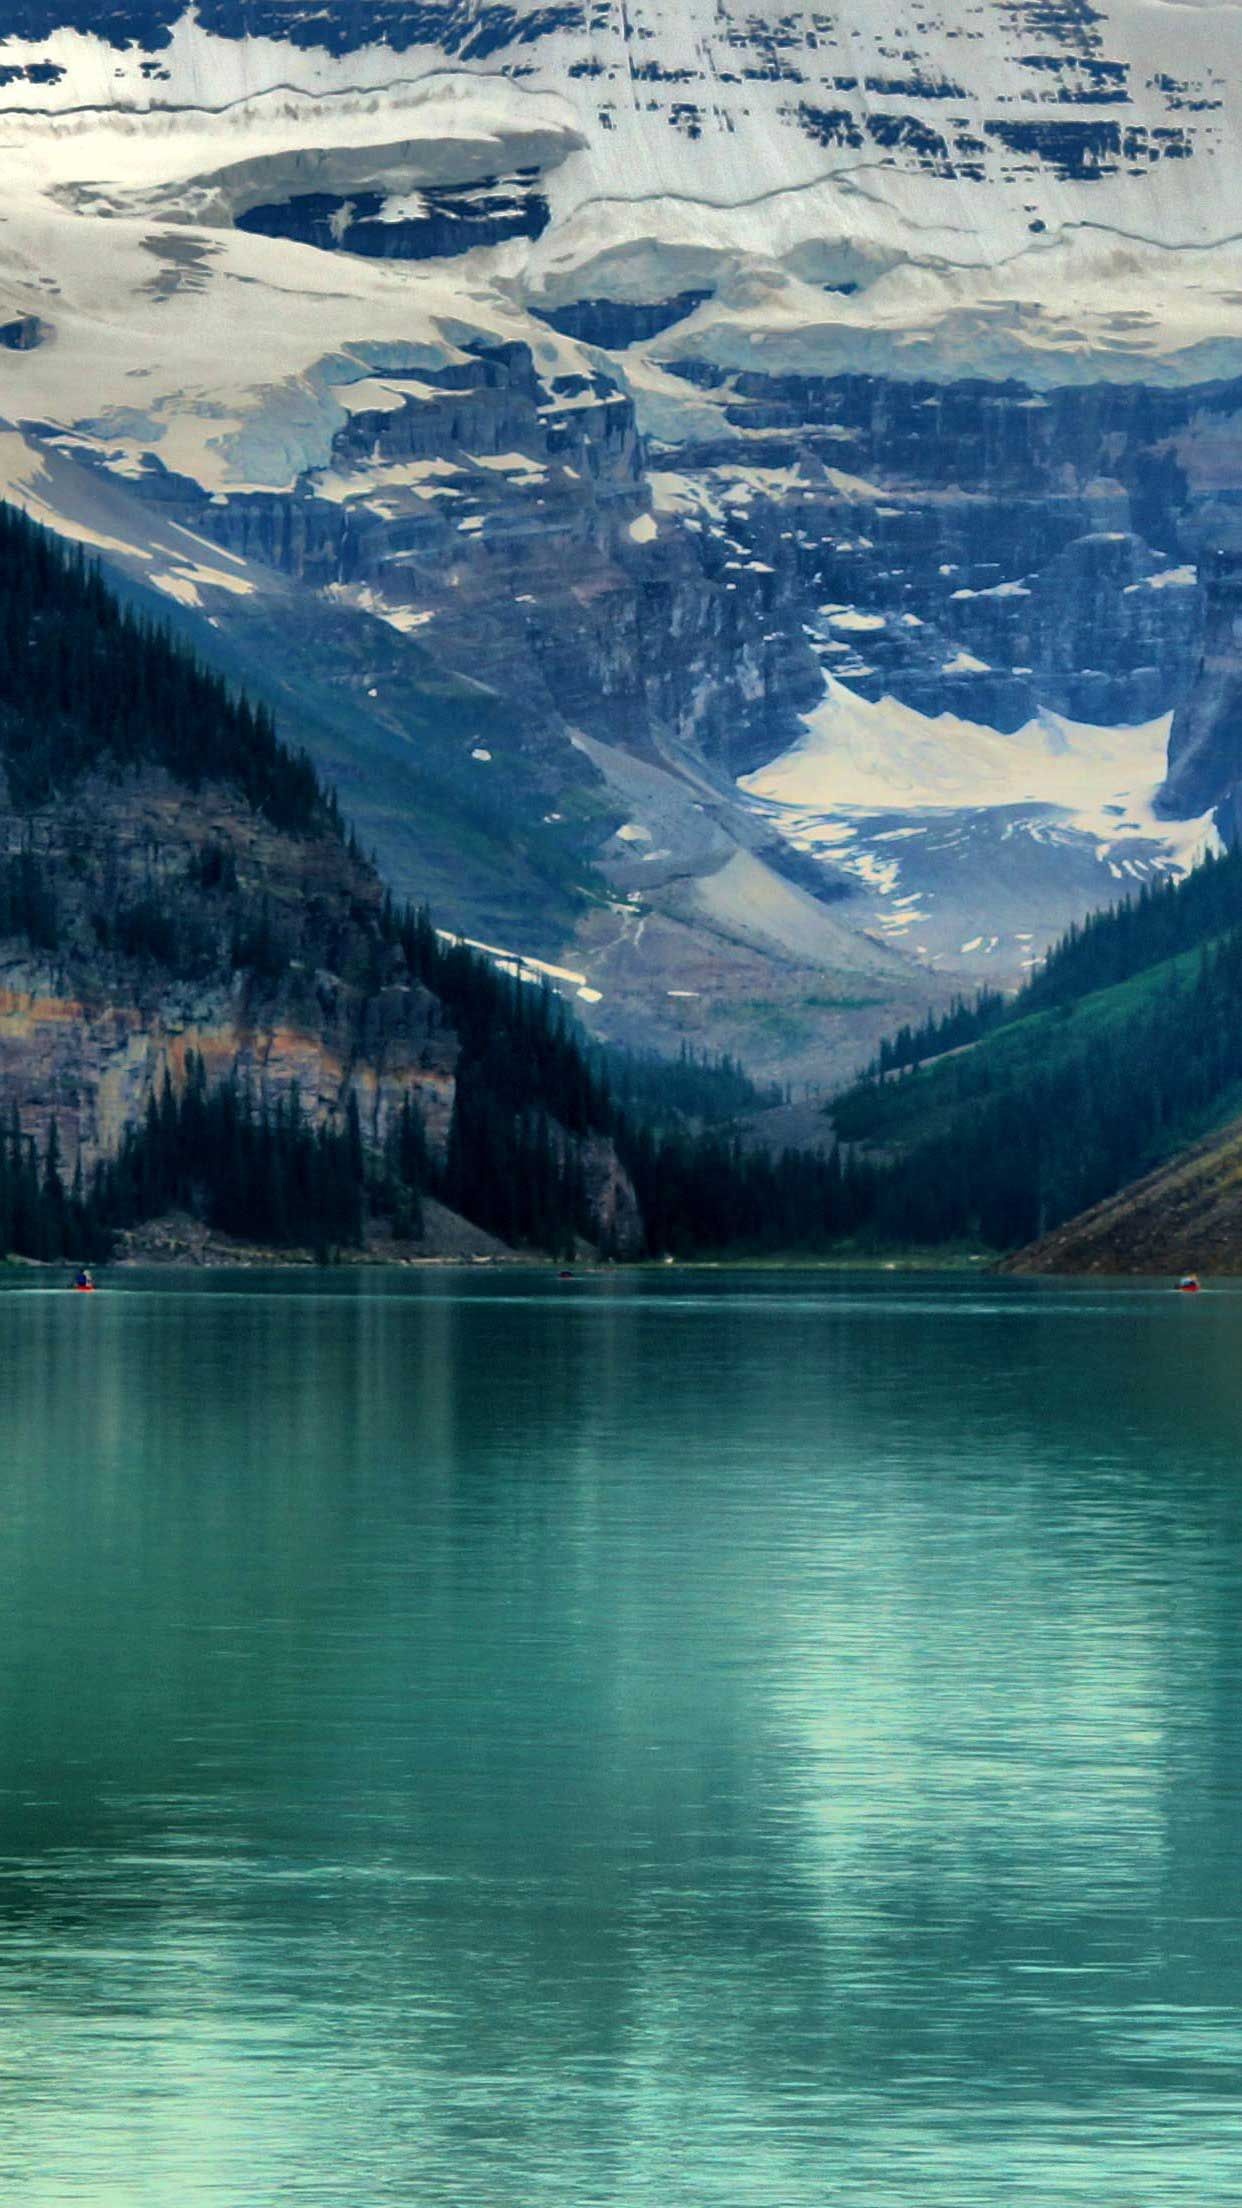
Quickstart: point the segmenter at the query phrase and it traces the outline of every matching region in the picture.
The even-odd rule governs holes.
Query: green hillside
[[[874,1073],[833,1107],[838,1136],[871,1161],[867,1224],[875,1236],[930,1243],[974,1238],[1002,1251],[1019,1246],[1096,1204],[1202,1135],[1235,1109],[1242,1075],[1242,856],[1233,851],[1206,862],[1182,883],[1162,886],[1071,931],[1015,1000],[987,998],[887,1047]]]

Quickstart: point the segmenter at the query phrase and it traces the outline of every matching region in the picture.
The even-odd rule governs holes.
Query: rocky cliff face
[[[1206,605],[1202,647],[1193,682],[1174,719],[1170,745],[1169,774],[1163,800],[1171,815],[1215,805],[1230,842],[1242,836],[1242,554],[1231,549],[1214,553],[1204,576]]]
[[[756,571],[733,583],[678,529],[661,534],[649,518],[651,498],[632,399],[607,372],[541,378],[528,345],[476,351],[451,372],[387,377],[383,407],[354,414],[334,439],[330,467],[301,477],[292,491],[219,499],[185,485],[175,504],[188,525],[244,558],[270,567],[417,638],[446,668],[492,688],[547,749],[572,725],[607,740],[623,729],[630,748],[650,747],[663,732],[712,756],[768,757],[797,730],[796,714],[820,695],[815,662],[794,623],[767,634],[778,591],[760,588]]]
[[[224,789],[188,792],[156,771],[84,785],[36,814],[0,810],[0,866],[33,868],[40,887],[33,933],[0,938],[0,1121],[16,1120],[44,1154],[53,1128],[68,1178],[114,1156],[169,1080],[182,1092],[191,1059],[202,1060],[209,1088],[234,1078],[269,1112],[294,1097],[310,1125],[341,1129],[356,1104],[364,1147],[383,1157],[410,1099],[419,1111],[433,1163],[445,1162],[461,1048],[438,997],[405,974],[376,927],[382,894],[374,875],[333,838],[283,836]],[[600,1239],[622,1256],[640,1248],[644,1229],[633,1189],[611,1141],[597,1134],[581,1145],[581,1166],[591,1215]]]
[[[389,987],[375,970],[368,923],[378,910],[379,889],[333,841],[283,838],[223,791],[188,794],[159,774],[91,784],[38,814],[0,812],[0,851],[33,856],[55,907],[54,943],[10,939],[0,946],[0,1115],[15,1109],[42,1146],[53,1118],[70,1168],[112,1155],[169,1073],[180,1088],[189,1054],[201,1054],[212,1082],[236,1075],[271,1106],[296,1089],[315,1124],[342,1124],[351,1094],[357,1098],[366,1140],[382,1149],[410,1090],[418,1099],[432,1145],[442,1153],[452,1109],[457,1044],[433,996],[422,987]],[[261,929],[268,940],[256,966],[239,966],[232,956],[242,937]]]
[[[0,485],[103,554],[232,670],[268,687],[333,777],[391,877],[479,939],[545,958],[602,1031],[636,1041],[690,1035],[785,1071],[825,1079],[911,1009],[977,979],[1013,980],[1071,916],[1193,856],[1229,786],[1222,750],[1186,734],[1206,623],[1199,567],[1229,525],[1242,415],[1242,254],[1232,240],[1240,11],[1139,5],[956,7],[915,23],[891,5],[763,18],[728,5],[548,6],[378,0],[321,8],[40,0],[0,49],[8,224],[0,252],[0,316],[11,333]],[[1173,773],[1158,803],[1169,715],[1180,707]]]

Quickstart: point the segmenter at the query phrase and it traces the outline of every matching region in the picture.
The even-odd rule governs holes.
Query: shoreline
[[[92,1266],[97,1286],[142,1274],[181,1278],[269,1273],[332,1276],[367,1273],[535,1273],[566,1281],[642,1276],[776,1274],[889,1276],[893,1281],[935,1276],[1021,1283],[1177,1286],[1178,1270],[1020,1270],[992,1257],[978,1260],[928,1255],[883,1259],[872,1256],[812,1257],[801,1255],[719,1259],[600,1261],[578,1259],[570,1263],[533,1252],[483,1256],[449,1255],[398,1256],[347,1252],[325,1264],[308,1252],[266,1251],[255,1248],[240,1252],[173,1258],[128,1257]],[[10,1255],[0,1259],[0,1278],[61,1276],[67,1288],[73,1265]],[[1242,1271],[1213,1273],[1199,1271],[1203,1288],[1242,1280]]]
[[[564,1277],[621,1277],[634,1274],[764,1272],[867,1272],[895,1274],[946,1273],[975,1276],[997,1272],[996,1259],[927,1252],[895,1258],[866,1254],[811,1256],[804,1253],[766,1253],[752,1257],[603,1260],[591,1257],[559,1258],[536,1251],[505,1250],[484,1254],[342,1250],[325,1263],[309,1250],[265,1249],[255,1244],[228,1249],[219,1245],[201,1254],[128,1253],[90,1267],[99,1279],[142,1271],[185,1274],[231,1271],[323,1272],[484,1270],[545,1272]],[[45,1274],[72,1273],[72,1263],[8,1255],[0,1260],[0,1271]]]
[[[307,1250],[279,1250],[251,1245],[199,1255],[127,1255],[91,1267],[98,1281],[140,1273],[180,1275],[263,1272],[339,1274],[343,1272],[536,1272],[567,1279],[618,1278],[636,1275],[760,1273],[869,1274],[908,1278],[934,1274],[968,1278],[1080,1281],[1131,1281],[1177,1279],[1176,1271],[1114,1271],[1018,1272],[1001,1258],[925,1252],[886,1257],[863,1253],[835,1256],[766,1253],[752,1257],[613,1260],[554,1258],[543,1253],[508,1250],[487,1255],[342,1251],[326,1263]],[[0,1260],[0,1274],[67,1275],[75,1269],[70,1263],[9,1255]],[[1204,1280],[1242,1275],[1202,1275]]]

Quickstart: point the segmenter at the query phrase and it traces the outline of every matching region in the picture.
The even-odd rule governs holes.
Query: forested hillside
[[[161,630],[124,609],[82,550],[68,551],[13,508],[0,505],[0,754],[12,803],[25,810],[36,807],[92,771],[160,766],[191,790],[212,779],[226,782],[277,828],[304,835],[337,824],[335,800],[322,791],[306,758],[277,740],[270,713],[236,697]]]
[[[1195,870],[1182,880],[1167,879],[1072,926],[1013,997],[986,988],[971,1001],[961,1000],[918,1027],[904,1026],[880,1048],[873,1070],[881,1074],[913,1068],[1038,1011],[1070,1004],[1085,995],[1114,985],[1242,924],[1242,854],[1235,847],[1219,854],[1209,853]]]
[[[879,1159],[866,1205],[869,1229],[881,1237],[932,1243],[972,1238],[1000,1251],[1022,1245],[1099,1202],[1196,1139],[1236,1109],[1242,1082],[1242,856],[1235,850],[1208,860],[1185,880],[1144,893],[1070,931],[1019,995],[1007,1003],[991,995],[893,1041],[872,1074],[834,1107],[838,1135]]]
[[[0,1249],[36,1258],[107,1254],[118,1231],[174,1208],[261,1245],[328,1250],[362,1246],[375,1228],[415,1241],[428,1198],[515,1248],[568,1252],[583,1238],[608,1255],[818,1243],[852,1224],[839,1169],[813,1157],[770,1161],[713,1130],[731,1114],[771,1101],[732,1060],[635,1058],[588,1043],[559,997],[505,973],[386,895],[305,759],[166,634],[121,609],[96,569],[12,512],[0,510],[0,757],[6,791],[0,826]]]

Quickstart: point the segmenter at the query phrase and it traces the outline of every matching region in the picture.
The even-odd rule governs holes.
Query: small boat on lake
[[[1200,1292],[1200,1282],[1197,1275],[1191,1273],[1183,1276],[1178,1283],[1178,1292],[1191,1294]]]

